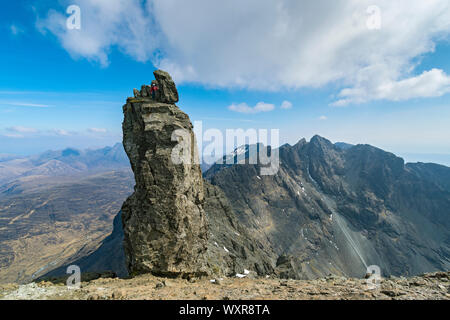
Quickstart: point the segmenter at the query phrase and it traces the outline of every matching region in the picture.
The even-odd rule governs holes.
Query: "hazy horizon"
[[[442,165],[450,167],[450,154],[437,154],[429,153],[431,154],[422,153],[397,153],[393,151],[382,149],[385,151],[390,152],[396,155],[396,156],[404,159],[406,163],[414,163],[418,162],[429,163],[433,163]],[[91,146],[86,148],[70,145],[60,148],[53,148],[43,149],[37,152],[19,153],[10,153],[0,152],[0,161],[2,157],[29,157],[41,154],[45,152],[52,151],[60,151],[68,149],[74,149],[83,151],[86,150],[95,150],[114,147],[117,144],[123,144],[119,141],[114,143],[101,146]],[[346,143],[348,142],[342,141],[331,141],[334,143]],[[291,146],[302,139],[302,137],[295,142],[291,143],[288,142]],[[217,157],[217,161],[218,159],[224,155],[221,155]],[[308,141],[311,139],[307,139]]]

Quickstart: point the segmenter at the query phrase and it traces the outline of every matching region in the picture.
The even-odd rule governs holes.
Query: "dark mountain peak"
[[[310,141],[310,145],[322,149],[333,149],[334,147],[333,143],[327,139],[322,137],[318,135],[316,135],[312,137]]]
[[[307,144],[307,142],[305,138],[303,138],[299,140],[293,147],[293,148],[298,149],[302,148],[303,146]]]
[[[78,150],[71,148],[66,148],[61,152],[61,156],[63,157],[78,156],[82,153]]]
[[[315,135],[311,138],[310,142],[315,143],[319,142],[330,143],[331,145],[331,142],[327,139],[319,135]]]
[[[288,143],[286,143],[282,145],[281,144],[280,149],[289,149],[293,147]]]
[[[327,167],[334,167],[338,164],[341,165],[341,160],[339,160],[342,156],[343,153],[341,149],[337,148],[331,141],[316,134],[305,146],[305,151],[308,156],[312,159],[316,160],[323,165]]]
[[[366,144],[360,144],[348,149],[348,154],[356,156],[360,158],[365,158],[367,161],[375,163],[375,162],[382,163],[391,163],[403,169],[405,164],[404,159],[396,156],[396,155],[390,152],[385,151],[379,148]]]

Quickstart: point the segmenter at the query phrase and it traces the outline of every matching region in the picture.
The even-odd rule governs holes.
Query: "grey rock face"
[[[173,148],[177,145],[177,141],[172,141],[172,133],[178,129],[183,129],[190,134],[193,142],[193,151],[196,147],[192,126],[188,116],[173,104],[156,102],[149,98],[130,98],[124,107],[123,142],[126,152],[129,157],[136,181],[135,191],[124,204],[122,210],[123,214],[124,244],[127,266],[131,275],[146,273],[170,276],[185,276],[205,273],[204,259],[207,243],[207,227],[204,209],[204,198],[203,181],[199,164],[173,164],[171,157]],[[162,72],[155,72],[159,79],[165,101],[175,101],[176,89],[169,76]]]
[[[242,274],[246,270],[253,272],[260,276],[273,275],[276,256],[273,250],[270,246],[264,247],[262,243],[254,238],[242,225],[237,218],[228,200],[223,192],[218,187],[205,182],[205,190],[206,198],[205,207],[208,223],[209,237],[207,255],[207,262],[209,273],[220,276],[234,276],[238,273]]]
[[[281,278],[282,279],[298,279],[300,274],[301,274],[301,265],[299,268],[298,263],[294,257],[290,255],[281,255],[277,260],[275,274],[276,272],[277,277]]]
[[[157,93],[157,101],[172,104],[178,102],[179,100],[178,92],[176,88],[175,84],[170,75],[166,71],[158,70],[153,73],[157,82],[159,89]]]
[[[141,86],[140,97],[147,97],[149,96],[147,90],[147,86],[145,85],[143,85]]]

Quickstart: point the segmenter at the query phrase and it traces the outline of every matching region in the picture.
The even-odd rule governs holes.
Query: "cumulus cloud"
[[[81,8],[81,29],[68,29],[66,23],[69,16],[64,12],[50,10],[45,17],[38,17],[37,26],[40,31],[44,33],[50,32],[58,38],[64,48],[75,58],[85,58],[97,62],[106,67],[109,63],[108,55],[113,47],[117,47],[126,54],[141,62],[149,61],[158,47],[157,26],[154,25],[152,17],[149,13],[150,3],[147,8],[143,7],[140,0],[79,0],[75,3]],[[68,7],[73,4],[73,1],[61,1]]]
[[[7,133],[2,135],[4,136],[4,137],[17,139],[22,138],[26,137],[25,136],[21,134]]]
[[[69,136],[72,134],[68,131],[63,129],[54,129],[53,132],[55,135],[60,136]]]
[[[107,131],[107,129],[101,128],[90,128],[87,130],[91,133],[106,133]]]
[[[27,107],[40,108],[46,108],[50,107],[48,105],[32,103],[24,102],[14,102],[1,100],[0,103],[1,104],[3,104],[11,106]]]
[[[283,101],[280,107],[282,109],[291,109],[293,105],[292,104],[291,102],[287,101]]]
[[[233,104],[228,107],[229,110],[236,112],[250,114],[254,114],[263,112],[267,112],[271,111],[275,109],[275,107],[273,104],[269,104],[262,102],[258,102],[254,107],[250,107],[249,105],[245,103],[237,104]]]
[[[21,34],[24,33],[24,30],[20,27],[15,24],[11,24],[9,28],[12,35],[16,36]]]
[[[342,90],[339,94],[340,99],[333,103],[334,106],[344,106],[350,103],[362,103],[371,100],[380,100],[382,99],[395,101],[399,101],[423,97],[434,97],[441,96],[450,92],[450,77],[442,70],[436,69],[424,72],[420,75],[397,81],[388,80],[380,83],[372,87],[366,86],[358,86],[354,88],[347,88]]]
[[[438,70],[430,70],[421,75],[414,74],[414,70],[423,55],[434,51],[436,42],[450,35],[450,3],[446,0],[369,0],[312,0],[308,1],[288,0],[232,0],[222,1],[200,0],[155,0],[151,1],[125,0],[78,0],[82,13],[82,30],[68,30],[65,26],[66,14],[50,10],[45,18],[39,19],[38,25],[43,32],[49,31],[58,37],[63,47],[74,57],[83,57],[107,65],[109,52],[115,46],[138,61],[148,61],[172,73],[176,81],[186,81],[217,87],[237,87],[261,90],[273,90],[296,89],[306,87],[322,87],[332,83],[343,88],[335,105],[358,103],[372,99],[394,99],[398,98],[389,90],[412,88],[416,91],[411,97],[424,97],[437,96],[448,92],[440,82],[447,77],[442,71],[439,79]],[[368,29],[368,8],[374,5],[380,7],[381,19],[380,28]],[[431,78],[436,84],[424,89],[426,78]],[[408,93],[401,96],[408,98]]]

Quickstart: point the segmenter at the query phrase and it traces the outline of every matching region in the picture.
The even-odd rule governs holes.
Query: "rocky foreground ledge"
[[[0,286],[0,300],[17,300],[22,299],[47,300],[51,299],[62,300],[177,300],[261,300],[265,299],[286,300],[446,300],[450,299],[450,272],[438,272],[410,278],[399,278],[393,277],[382,280],[378,288],[369,290],[364,279],[350,279],[334,276],[316,280],[294,280],[235,278],[187,280],[181,279],[168,279],[145,275],[130,279],[99,279],[89,282],[83,282],[81,288],[76,290],[67,288],[64,284],[55,284],[47,282],[35,283],[24,285],[6,285]]]

